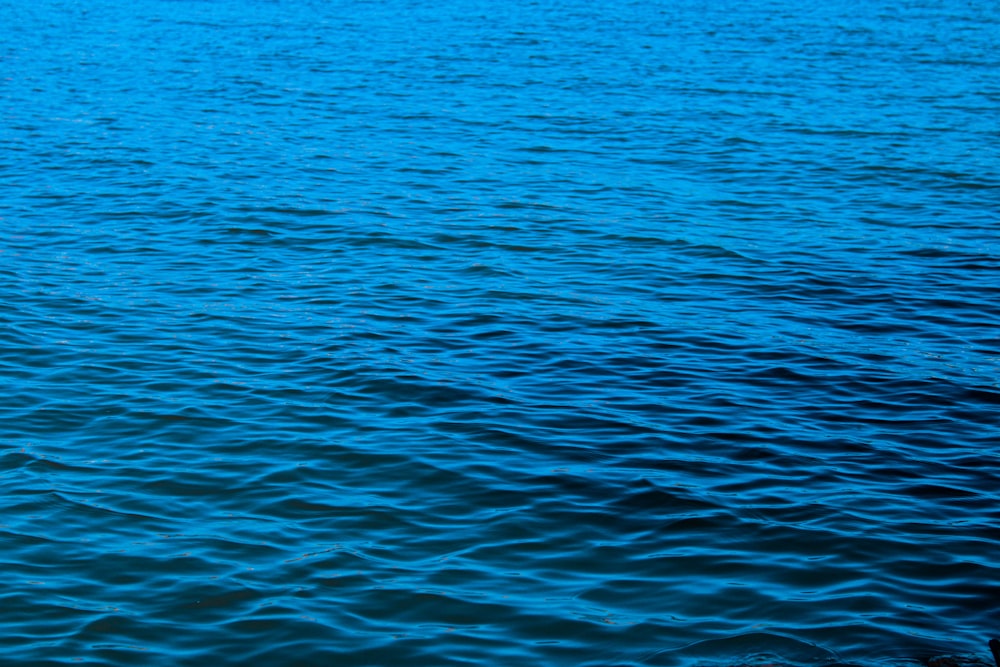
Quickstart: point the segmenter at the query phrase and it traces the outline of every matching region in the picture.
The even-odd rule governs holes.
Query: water
[[[721,665],[768,661],[802,664],[913,665],[941,653],[987,660],[986,640],[1000,631],[1000,76],[1000,10],[993,0],[882,2],[559,2],[228,0],[1,0],[0,379],[0,540],[2,659],[21,664],[274,665]]]

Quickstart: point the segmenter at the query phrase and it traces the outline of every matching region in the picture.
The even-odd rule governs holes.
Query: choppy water
[[[671,2],[487,1],[0,0],[0,217],[0,559],[0,659],[20,663],[203,665],[690,665],[772,660],[802,664],[908,664],[948,652],[981,657],[1000,623],[1000,7],[992,0]]]

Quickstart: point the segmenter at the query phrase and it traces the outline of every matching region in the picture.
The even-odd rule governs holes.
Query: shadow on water
[[[776,633],[756,632],[699,641],[677,648],[658,651],[642,659],[639,664],[668,667],[858,667],[860,663],[846,661],[835,652],[820,646]],[[992,663],[979,655],[931,655],[909,647],[901,647],[896,658],[882,658],[874,662],[864,661],[866,665],[876,664],[921,667],[1000,667],[1000,640],[994,639],[988,643],[993,655]]]
[[[832,665],[838,662],[838,657],[833,652],[816,645],[774,633],[757,632],[716,639],[701,640],[681,647],[656,652],[643,660],[641,664],[656,665],[666,667],[686,667],[692,665],[724,665],[817,664]]]

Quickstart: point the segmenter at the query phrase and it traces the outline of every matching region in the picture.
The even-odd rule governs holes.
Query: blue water
[[[1000,632],[1000,12],[995,0],[527,2],[395,0],[0,0],[0,649],[0,661],[37,665],[534,665],[687,667],[749,663],[917,665],[938,654],[987,660],[986,639]]]

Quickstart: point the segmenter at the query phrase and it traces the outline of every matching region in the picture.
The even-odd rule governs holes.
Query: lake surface
[[[284,0],[0,0],[0,564],[0,659],[30,665],[529,665],[686,667],[748,663],[915,665],[943,653],[989,660],[985,641],[1000,629],[1000,6],[993,0],[531,2]]]

